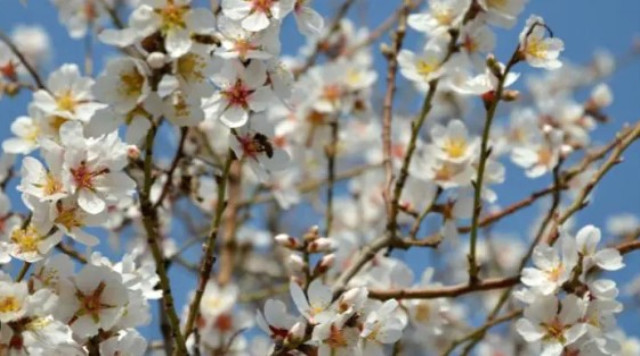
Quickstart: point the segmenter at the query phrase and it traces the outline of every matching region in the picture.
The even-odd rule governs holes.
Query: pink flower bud
[[[292,326],[287,335],[286,340],[287,343],[297,344],[301,342],[303,339],[305,335],[306,331],[306,325],[305,323],[300,321],[301,322],[297,322]]]
[[[330,268],[332,267],[335,261],[335,254],[330,254],[323,257],[316,266],[313,273],[316,276],[323,274]]]
[[[308,252],[312,253],[323,252],[330,252],[334,247],[333,240],[329,238],[319,238],[311,242],[308,246]]]
[[[280,245],[284,247],[294,249],[298,247],[299,245],[298,241],[292,237],[287,234],[279,234],[275,236],[275,238],[276,242]]]
[[[127,154],[129,158],[134,159],[138,159],[140,156],[140,151],[137,146],[133,145],[132,145],[127,148]]]

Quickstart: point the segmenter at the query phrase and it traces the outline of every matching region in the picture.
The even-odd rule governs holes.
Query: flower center
[[[78,103],[74,97],[71,90],[66,90],[60,95],[56,99],[57,109],[61,111],[67,111],[73,113],[75,112],[76,107]]]
[[[89,169],[84,161],[75,169],[70,169],[74,183],[78,189],[84,188],[94,191],[94,179],[99,176],[108,173],[108,169],[104,169],[99,171],[93,171]]]
[[[178,59],[177,66],[177,72],[187,81],[201,82],[205,79],[205,75],[203,74],[203,70],[205,67],[205,62],[202,57],[196,54],[192,53],[188,53]]]
[[[420,322],[422,323],[426,323],[430,320],[431,314],[431,308],[428,302],[423,301],[416,305],[415,310],[415,319]]]
[[[249,51],[259,49],[259,47],[253,44],[249,41],[245,39],[239,39],[235,41],[234,48],[239,54],[241,58],[245,58],[247,55]]]
[[[454,16],[450,8],[446,7],[437,7],[431,9],[432,16],[434,17],[441,26],[447,26],[452,24]]]
[[[559,265],[555,267],[549,271],[547,273],[549,280],[555,282],[559,281],[560,278],[564,272],[564,268],[563,264],[559,264]]]
[[[37,125],[32,125],[27,133],[24,137],[25,140],[32,142],[36,142],[40,134],[40,127]]]
[[[52,174],[48,173],[45,179],[45,183],[43,187],[43,192],[47,195],[52,195],[56,193],[60,192],[64,189],[63,188],[62,182],[61,182],[55,178]]]
[[[127,97],[137,97],[141,95],[144,82],[145,78],[134,68],[132,71],[126,72],[120,74],[120,81],[123,85],[118,89],[121,94]]]
[[[238,80],[234,85],[227,90],[222,91],[222,95],[226,97],[229,103],[229,106],[239,106],[247,110],[248,106],[249,97],[252,91],[245,87],[242,81]]]
[[[272,6],[274,2],[274,0],[253,0],[253,11],[261,12],[269,14],[270,13],[270,9]]]
[[[562,343],[564,344],[564,340],[565,340],[563,333],[565,327],[556,317],[551,323],[547,324],[543,324],[547,332],[546,339],[554,339],[558,340]]]
[[[347,72],[347,76],[346,80],[348,84],[352,85],[356,85],[360,83],[362,80],[362,76],[363,78],[362,72],[356,69],[350,68]]]
[[[37,251],[38,243],[42,237],[40,235],[33,225],[29,225],[26,229],[17,229],[13,231],[10,238],[13,243],[17,244],[22,252],[32,252]]]
[[[527,39],[525,51],[529,56],[534,57],[540,59],[545,59],[548,49],[547,44],[540,40],[535,38],[530,37]]]
[[[459,158],[463,156],[467,150],[467,142],[463,139],[447,139],[444,145],[444,149],[447,154],[452,158]]]
[[[327,85],[323,88],[323,92],[322,97],[326,100],[332,103],[333,103],[337,102],[340,98],[342,93],[342,90],[340,86],[336,84],[331,84],[333,85]]]
[[[64,226],[68,232],[75,228],[79,228],[85,226],[81,218],[77,213],[77,208],[73,207],[71,208],[65,209],[59,205],[57,206],[58,212],[58,216],[55,218],[54,223]]]
[[[438,69],[439,65],[440,64],[436,61],[432,60],[419,60],[416,65],[416,69],[418,73],[419,74],[424,77],[426,77]]]
[[[179,28],[186,28],[186,23],[184,17],[189,7],[183,6],[176,6],[173,1],[169,1],[165,7],[161,9],[156,9],[155,12],[159,14],[161,18],[161,31],[166,33],[171,30]]]
[[[0,299],[0,313],[10,313],[15,312],[21,309],[22,306],[20,301],[16,298],[13,296],[7,296]]]
[[[112,306],[102,302],[102,295],[106,287],[105,283],[101,281],[94,291],[90,294],[85,295],[82,291],[76,289],[76,298],[80,301],[81,305],[80,309],[76,313],[76,315],[68,323],[71,324],[77,320],[77,318],[85,315],[89,313],[94,322],[99,322],[100,318],[100,312],[104,309],[111,308]]]
[[[545,147],[544,147],[539,150],[538,151],[538,160],[539,164],[546,166],[549,166],[552,160],[552,154],[551,150]]]
[[[477,43],[472,37],[467,35],[464,38],[462,45],[466,50],[467,52],[472,53],[476,52],[478,48],[478,44]]]

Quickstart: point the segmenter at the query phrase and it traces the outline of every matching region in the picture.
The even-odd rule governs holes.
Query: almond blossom
[[[263,30],[268,27],[270,23],[283,19],[287,14],[293,10],[296,0],[222,0],[221,5],[224,15],[233,20],[240,21],[243,28],[249,31],[256,32]]]
[[[226,61],[221,71],[212,77],[213,82],[220,87],[220,91],[216,92],[207,102],[207,109],[205,109],[207,115],[218,119],[231,128],[236,128],[245,125],[249,119],[249,111],[260,112],[265,110],[271,97],[271,91],[265,85],[267,80],[266,69],[263,63],[258,61],[251,61],[246,67],[239,61]]]

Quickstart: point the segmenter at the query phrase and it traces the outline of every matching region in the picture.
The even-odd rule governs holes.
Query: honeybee
[[[261,133],[255,133],[253,138],[254,142],[258,145],[259,151],[265,152],[268,158],[272,158],[274,154],[274,149],[268,137]]]

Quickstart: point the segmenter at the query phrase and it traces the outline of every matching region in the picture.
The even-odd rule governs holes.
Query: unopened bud
[[[20,92],[20,88],[21,88],[19,84],[12,82],[8,82],[10,83],[6,83],[3,89],[5,94],[12,97],[16,95]]]
[[[127,154],[130,159],[138,159],[140,156],[140,151],[138,147],[134,145],[131,145],[127,147]]]
[[[301,256],[300,256],[296,254],[291,254],[288,258],[287,262],[289,266],[293,271],[298,271],[296,272],[302,271],[305,267],[305,263]]]
[[[306,331],[306,324],[300,321],[295,323],[291,328],[286,336],[285,343],[291,345],[296,345],[300,343],[304,338]]]
[[[359,288],[352,288],[343,293],[342,298],[341,296],[340,301],[349,304],[353,304],[357,300],[361,298],[363,293],[363,289]]]
[[[319,228],[317,225],[313,225],[305,234],[304,237],[305,241],[312,241],[318,238],[319,238]]]
[[[353,307],[360,305],[366,301],[368,294],[368,289],[361,287],[356,287],[358,288],[353,288],[344,292],[338,301],[338,310],[342,313],[347,311]]]
[[[332,267],[335,261],[335,254],[328,254],[330,255],[325,255],[319,262],[316,266],[314,270],[314,275],[317,276],[324,274],[328,269]]]
[[[502,95],[502,100],[508,102],[512,102],[518,100],[520,96],[520,92],[517,90],[513,90],[507,89],[509,90],[505,90]]]
[[[146,59],[149,66],[153,69],[159,69],[165,66],[166,62],[166,56],[164,53],[158,52],[152,52]]]
[[[308,252],[311,253],[323,252],[327,252],[331,251],[334,247],[333,240],[329,238],[318,238],[310,243],[308,246]]]
[[[487,58],[486,63],[487,66],[493,75],[497,78],[503,77],[502,76],[502,69],[500,63],[494,56],[490,54]]]
[[[600,84],[593,89],[589,103],[590,105],[594,106],[594,109],[600,109],[609,106],[613,100],[613,96],[609,87],[605,84]]]
[[[294,249],[298,247],[299,245],[298,241],[294,238],[290,236],[287,234],[279,234],[275,236],[275,240],[279,245],[287,248]]]
[[[564,144],[560,147],[560,152],[562,156],[568,156],[573,150],[573,149],[570,145]]]

